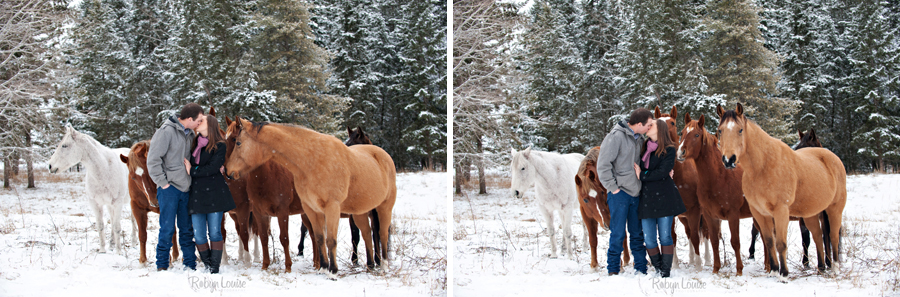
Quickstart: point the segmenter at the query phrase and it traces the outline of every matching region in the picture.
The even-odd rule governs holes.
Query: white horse
[[[57,147],[49,162],[49,172],[55,173],[61,170],[66,170],[80,162],[86,167],[85,181],[86,193],[90,206],[94,213],[96,221],[96,228],[99,234],[100,244],[100,253],[106,253],[104,230],[104,222],[102,216],[102,207],[107,205],[107,212],[110,217],[112,233],[111,237],[114,242],[117,252],[121,252],[120,229],[121,229],[120,220],[123,207],[130,199],[127,183],[128,170],[126,165],[120,161],[120,154],[128,156],[129,148],[111,149],[102,145],[91,137],[75,130],[71,125],[67,123],[65,135]],[[136,224],[132,223],[132,241],[135,242],[136,230]]]
[[[535,187],[538,204],[547,224],[547,230],[551,244],[551,258],[557,258],[557,250],[555,228],[553,221],[553,212],[558,211],[563,224],[563,237],[564,251],[571,260],[573,255],[571,226],[574,210],[578,207],[576,186],[574,180],[581,162],[585,156],[577,153],[563,155],[548,152],[532,151],[530,147],[520,153],[512,148],[511,167],[511,191],[514,197],[522,198],[527,190],[533,186]],[[587,238],[587,232],[585,228],[585,238]]]

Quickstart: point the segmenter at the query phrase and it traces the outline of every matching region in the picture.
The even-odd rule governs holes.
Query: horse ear
[[[701,115],[698,121],[699,121],[699,127],[700,129],[704,129],[705,121],[705,115],[702,115],[701,113]]]
[[[658,118],[657,119],[661,117],[661,112],[659,107],[658,104],[655,108],[654,113],[654,118]]]
[[[127,164],[129,159],[127,156],[120,154],[120,159],[123,163]]]
[[[347,129],[348,135],[352,134],[352,130],[348,125]]]
[[[804,133],[802,132],[803,131],[798,129],[799,138],[802,139],[804,135]]]
[[[208,114],[214,116],[214,117],[216,116],[216,112],[214,108],[214,107],[211,106],[209,110]]]
[[[744,111],[744,109],[741,103],[737,103],[737,107],[736,110],[735,110],[738,116],[742,116]]]
[[[689,124],[692,120],[689,114],[690,113],[685,113],[684,120],[685,125]]]
[[[226,114],[225,118],[226,126],[230,126],[231,122],[232,122]]]
[[[673,104],[673,106],[670,113],[670,117],[674,119],[677,119],[677,109]]]
[[[810,136],[811,140],[816,140],[817,142],[817,136],[816,136],[813,128],[810,128],[809,132],[808,133]]]
[[[357,131],[361,134],[365,134],[363,130],[359,125],[357,128]]]
[[[527,159],[531,158],[530,157],[531,149],[533,147],[529,146],[528,148],[523,151],[523,156]]]
[[[720,119],[722,118],[725,112],[724,108],[720,105],[717,105],[716,110],[716,112]]]
[[[511,156],[516,154],[517,152],[515,148],[511,148]]]

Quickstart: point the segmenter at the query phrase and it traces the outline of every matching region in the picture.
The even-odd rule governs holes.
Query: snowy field
[[[350,233],[346,220],[342,220],[338,240],[339,279],[334,281],[315,271],[312,266],[310,242],[306,240],[305,257],[296,256],[301,224],[299,216],[290,217],[290,234],[293,265],[291,274],[284,271],[284,253],[276,236],[270,242],[271,265],[267,271],[262,271],[260,261],[255,261],[249,268],[231,261],[218,275],[183,270],[180,258],[169,271],[157,272],[154,264],[158,230],[158,215],[150,212],[147,255],[151,263],[145,266],[138,263],[139,245],[131,243],[131,212],[127,205],[123,211],[122,228],[126,234],[123,253],[118,255],[109,244],[105,254],[98,253],[98,235],[91,223],[95,221],[84,197],[84,187],[80,174],[68,172],[50,176],[45,169],[38,172],[37,189],[24,189],[24,169],[14,190],[0,189],[0,296],[59,296],[63,295],[128,296],[242,295],[280,291],[286,294],[341,296],[410,296],[447,295],[447,246],[446,241],[447,173],[401,173],[397,179],[398,195],[393,214],[392,260],[390,268],[374,273],[366,272],[364,265],[353,267],[350,262]],[[237,256],[238,241],[231,219],[226,218],[227,237],[226,250],[232,259]],[[278,235],[277,221],[273,218],[271,231]],[[360,243],[360,251],[364,251],[364,244]]]
[[[673,269],[672,277],[666,280],[651,275],[637,276],[633,267],[625,268],[619,276],[608,276],[605,268],[609,233],[601,230],[598,247],[600,269],[593,271],[590,267],[590,252],[583,244],[583,224],[576,208],[572,229],[578,251],[572,261],[561,255],[558,259],[549,259],[549,237],[542,232],[545,225],[536,204],[532,188],[522,200],[513,199],[502,177],[496,177],[487,195],[478,195],[476,189],[454,197],[454,215],[453,288],[455,296],[632,296],[637,295],[726,296],[900,296],[900,221],[900,175],[857,175],[848,177],[848,201],[844,212],[843,263],[840,273],[830,276],[818,275],[815,270],[815,245],[810,245],[811,268],[805,270],[800,262],[802,251],[798,222],[791,222],[788,230],[789,278],[786,283],[765,274],[762,261],[761,240],[757,240],[757,260],[747,260],[752,219],[741,220],[741,256],[744,262],[743,276],[735,276],[735,263],[726,221],[722,225],[724,242],[719,246],[724,265],[718,274],[712,274],[712,263],[705,263],[699,272],[687,264],[688,245],[681,223],[676,223],[677,253],[682,264],[679,269]]]

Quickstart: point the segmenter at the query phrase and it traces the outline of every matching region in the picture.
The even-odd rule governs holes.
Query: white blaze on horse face
[[[689,133],[694,129],[692,127],[688,127],[686,131],[688,133]]]
[[[733,129],[735,125],[734,121],[730,121],[726,124],[726,128],[731,129]]]
[[[590,189],[589,194],[590,197],[592,198],[596,198],[598,193],[593,189]]]
[[[676,155],[676,158],[681,158],[683,155],[683,148],[684,140],[682,140],[679,145]]]
[[[139,167],[135,169],[135,174],[139,176],[142,176],[144,172],[144,170],[140,167]]]
[[[659,120],[667,121],[671,119],[670,117],[663,117],[659,118]]]

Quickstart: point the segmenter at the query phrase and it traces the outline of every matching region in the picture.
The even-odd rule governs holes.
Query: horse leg
[[[250,231],[249,232],[251,222],[250,221],[250,215],[249,210],[239,210],[233,219],[235,219],[235,225],[240,241],[239,248],[238,250],[239,254],[238,259],[242,262],[244,266],[250,266],[251,260],[249,251]]]
[[[375,255],[381,254],[381,249],[380,226],[380,222],[378,218],[378,213],[376,209],[372,209],[368,214],[373,243],[373,248]],[[375,256],[375,265],[380,267],[381,263],[381,257]],[[351,238],[353,235],[351,233]]]
[[[270,217],[265,215],[256,216],[257,221],[258,233],[263,249],[262,250],[263,259],[262,260],[262,269],[267,270],[270,263],[270,257],[268,247],[268,242],[270,230]],[[259,214],[261,212],[254,212],[255,214]]]
[[[301,226],[301,234],[298,246],[298,256],[302,257],[305,254],[303,253],[304,247],[304,242],[308,232],[308,230],[305,224],[304,224],[302,225]],[[304,214],[300,215],[303,216],[307,216]]]
[[[111,204],[107,206],[110,211],[111,232],[111,236],[115,246],[116,251],[119,255],[122,253],[121,240],[123,235],[121,229],[121,218],[122,206],[120,205]]]
[[[708,222],[710,222],[709,227],[709,241],[712,245],[713,251],[713,273],[717,274],[721,266],[719,250],[719,238],[721,238],[721,220],[717,219],[714,219],[707,215],[704,215]]]
[[[760,236],[762,240],[766,262],[768,267],[766,271],[770,272],[779,270],[779,264],[775,261],[776,257],[774,232],[773,228],[774,223],[772,217],[765,217],[760,215],[757,221],[760,232]],[[754,214],[755,218],[757,215],[755,212]]]
[[[104,224],[102,216],[102,207],[97,202],[92,199],[88,199],[90,200],[89,204],[95,216],[95,221],[96,223],[95,228],[99,235],[100,246],[99,251],[101,253],[106,253],[106,245],[104,231]]]
[[[841,204],[830,207],[826,209],[830,230],[831,249],[833,254],[832,257],[832,268],[834,272],[839,272],[840,268],[839,265],[841,261],[840,254],[840,234],[842,218],[842,213],[845,203],[839,203]]]
[[[583,208],[579,208],[587,232],[586,236],[589,240],[589,249],[591,253],[591,262],[590,267],[593,269],[597,269],[599,266],[597,259],[597,253],[596,249],[598,241],[597,234],[598,225],[597,221],[589,217],[585,212]]]
[[[325,213],[324,215],[326,231],[326,241],[329,264],[328,269],[331,274],[336,274],[338,270],[338,266],[336,260],[336,237],[339,225],[340,215],[340,201],[333,200],[328,202],[324,209]]]
[[[740,214],[736,211],[730,217],[728,221],[731,234],[731,244],[733,248],[735,254],[736,270],[736,275],[741,277],[742,273],[743,265],[740,249],[740,238],[739,234],[740,220]]]
[[[691,211],[693,212],[687,216],[689,229],[692,231],[687,235],[689,235],[690,245],[692,248],[690,254],[690,263],[694,266],[696,271],[698,271],[702,268],[702,264],[700,261],[699,251],[700,237],[701,232],[700,227],[700,223],[701,217],[698,210]]]
[[[751,260],[755,258],[755,245],[759,232],[756,227],[756,223],[754,218],[754,222],[751,228],[751,241],[749,249],[749,255],[748,259],[752,259]]]
[[[774,230],[776,248],[778,252],[778,259],[780,266],[779,271],[782,277],[787,277],[789,272],[786,263],[787,249],[786,240],[786,236],[789,219],[789,213],[788,206],[784,205],[776,206],[776,207],[773,213],[774,217],[775,232]]]
[[[628,244],[628,236],[626,233],[626,237],[623,240],[622,267],[628,265],[631,259],[631,256]]]
[[[225,221],[226,215],[225,217],[224,213],[221,222],[220,230],[222,237],[223,246],[222,247],[222,256],[221,260],[220,265],[227,265],[228,263],[228,257],[226,252],[227,248],[226,249],[227,245],[223,243],[227,242],[227,233],[225,227]]]
[[[285,272],[290,274],[292,266],[292,261],[291,256],[288,230],[289,223],[288,219],[289,213],[285,213],[278,217],[280,232],[279,236],[285,255]]]
[[[132,201],[132,213],[135,220],[138,226],[138,234],[140,246],[140,254],[139,263],[143,264],[147,264],[146,250],[147,232],[148,216],[146,211],[139,208]]]
[[[392,216],[392,210],[394,202],[394,199],[389,199],[389,203],[384,203],[376,208],[378,214],[379,228],[379,239],[381,247],[382,263],[378,265],[389,265],[388,261],[390,260],[389,252],[390,242],[390,238],[389,238]],[[378,263],[377,259],[375,263]]]
[[[809,221],[808,225],[808,232],[812,233],[813,239],[816,247],[818,264],[817,268],[819,273],[823,273],[826,268],[825,260],[826,256],[825,254],[823,241],[821,236],[822,232],[821,228],[819,225],[818,215],[812,217],[806,218],[802,218],[801,221]]]
[[[808,268],[809,266],[808,250],[810,243],[810,232],[809,228],[805,225],[805,219],[801,218],[799,221],[803,251],[802,262],[803,266]],[[818,222],[818,216],[816,216],[816,222]]]
[[[555,235],[555,231],[552,212],[543,206],[540,207],[540,208],[545,220],[547,225],[546,230],[547,233],[550,238],[551,250],[550,258],[554,259],[558,257],[557,252],[556,239]]]
[[[131,244],[132,246],[137,245],[137,239],[138,241],[137,235],[138,237],[138,229],[135,217],[133,214],[131,218],[132,228],[132,239]]]
[[[319,260],[319,253],[318,246],[315,241],[316,239],[309,216],[308,217],[305,213],[301,215],[302,225],[304,227],[309,231],[309,236],[312,249],[312,255],[311,257],[313,261],[314,269],[318,270],[321,268]],[[304,239],[301,237],[301,241]]]
[[[560,210],[560,214],[562,218],[563,222],[563,240],[564,246],[568,259],[571,260],[573,259],[573,247],[571,227],[573,214],[572,210],[569,206],[565,208]]]
[[[360,239],[360,233],[361,231],[357,224],[355,223],[354,216],[351,215],[349,219],[351,235],[351,261],[354,266],[358,264],[358,249],[357,249]],[[368,226],[368,212],[365,217],[366,223]],[[360,217],[356,219],[361,219]]]
[[[673,242],[673,246],[677,247],[677,235],[675,231],[675,228],[676,222],[673,220],[671,233]],[[678,269],[677,268],[679,267],[678,262],[677,253],[677,249],[673,249],[673,261],[672,268]]]
[[[355,214],[351,216],[351,220],[359,222],[359,224],[357,224],[358,232],[361,232],[363,241],[365,246],[367,259],[366,262],[367,269],[371,270],[375,268],[376,264],[374,260],[375,256],[374,247],[371,228],[369,225],[368,216],[368,212],[363,214]]]

